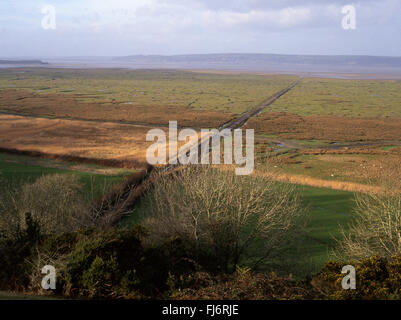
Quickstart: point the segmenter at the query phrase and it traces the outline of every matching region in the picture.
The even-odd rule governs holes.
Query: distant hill
[[[0,58],[0,65],[46,65],[49,63],[38,60],[1,60]]]
[[[258,71],[285,71],[308,72],[368,72],[401,73],[401,57],[359,56],[302,55],[259,54],[258,54],[195,54],[191,55],[174,55],[170,56],[156,55],[135,55],[131,56],[114,58],[113,62],[126,64],[132,67],[153,68],[217,69],[241,70]]]

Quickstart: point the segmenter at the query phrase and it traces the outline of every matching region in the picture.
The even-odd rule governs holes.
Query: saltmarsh
[[[247,110],[262,102],[276,92],[284,88],[298,78],[294,76],[278,75],[234,74],[215,74],[178,71],[98,69],[94,70],[72,69],[36,69],[0,70],[0,90],[11,89],[24,89],[34,93],[43,94],[62,94],[73,95],[77,102],[108,104],[119,104],[123,110],[139,106],[161,106],[184,107],[195,110],[222,111],[238,114]]]
[[[317,115],[325,115],[349,117],[379,118],[401,118],[401,81],[397,80],[356,80],[334,79],[306,78],[287,94],[275,102],[267,111],[292,113],[304,116]]]

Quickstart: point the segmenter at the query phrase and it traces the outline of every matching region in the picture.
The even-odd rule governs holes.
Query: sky
[[[362,0],[358,1],[344,0],[46,0],[0,0],[0,57],[56,57],[79,56],[115,56],[159,54],[166,55],[204,53],[266,53],[289,54],[370,55],[401,56],[401,0]],[[355,9],[356,29],[344,29],[341,24],[346,14],[341,12],[344,5],[353,5]],[[52,16],[41,10],[50,6],[55,9],[55,25],[51,24]]]

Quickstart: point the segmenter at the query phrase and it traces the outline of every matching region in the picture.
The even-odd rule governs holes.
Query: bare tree
[[[375,255],[383,257],[390,257],[401,254],[401,167],[398,165],[390,167],[383,167],[380,175],[379,184],[382,191],[376,193],[355,195],[355,213],[356,217],[353,223],[349,226],[348,230],[342,230],[342,237],[337,240],[338,244],[337,256],[360,260]]]
[[[21,186],[16,186],[8,190],[3,189],[0,195],[0,231],[3,235],[7,234],[12,237],[12,233],[25,228],[25,214],[30,213],[33,219],[39,223],[40,229],[44,234],[54,234],[76,230],[83,227],[93,226],[94,221],[90,214],[89,205],[82,193],[82,186],[77,176],[71,175],[57,175],[52,175],[42,176],[32,183],[27,183]]]
[[[179,237],[187,247],[190,254],[200,257],[207,257],[213,260],[218,269],[228,272],[233,271],[236,266],[245,260],[252,262],[255,266],[282,252],[297,240],[297,235],[304,227],[305,212],[302,208],[299,198],[293,187],[275,182],[268,178],[236,176],[233,171],[216,169],[209,166],[187,166],[168,175],[160,175],[157,179],[154,187],[150,194],[152,214],[145,222],[145,226],[151,231],[152,239],[158,241],[173,237]]]

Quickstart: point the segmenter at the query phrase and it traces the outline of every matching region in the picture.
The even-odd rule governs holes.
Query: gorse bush
[[[237,270],[234,274],[217,277],[212,277],[206,274],[195,274],[194,276],[198,281],[203,280],[204,284],[200,287],[193,286],[179,291],[173,296],[175,299],[186,300],[290,300],[313,299],[321,298],[324,296],[308,284],[303,282],[299,282],[290,277],[280,277],[273,273],[256,273],[249,271],[244,273]]]
[[[293,187],[281,185],[269,179],[253,177],[236,176],[232,171],[221,171],[208,166],[195,166],[183,168],[169,175],[161,175],[157,177],[154,187],[149,193],[152,215],[144,222],[144,226],[151,231],[151,239],[156,243],[171,238],[180,238],[185,245],[188,255],[211,271],[220,272],[233,272],[236,266],[246,261],[254,267],[273,257],[277,257],[296,243],[305,223],[305,212],[302,207],[298,196]]]
[[[314,287],[329,299],[343,300],[382,299],[401,299],[401,257],[397,256],[387,259],[375,256],[364,259],[360,262],[349,262],[345,263],[355,267],[356,275],[356,290],[343,290],[341,283],[345,275],[341,273],[344,263],[340,262],[328,262],[319,274],[312,281]]]
[[[169,241],[157,247],[145,249],[142,245],[141,239],[146,235],[141,228],[129,229],[112,229],[101,231],[94,229],[89,229],[57,235],[41,236],[37,224],[28,215],[26,229],[22,231],[18,238],[0,242],[0,290],[7,290],[28,291],[36,293],[46,293],[41,287],[42,278],[41,269],[46,265],[51,265],[56,268],[57,278],[55,293],[61,295],[74,298],[79,297],[98,298],[103,299],[163,297],[169,289],[168,281],[169,277],[180,279],[196,271],[196,264],[185,256],[179,241]]]
[[[141,269],[141,260],[143,257],[143,251],[138,235],[135,231],[123,231],[111,230],[96,234],[80,235],[79,239],[68,255],[68,259],[59,267],[60,271],[60,280],[63,290],[63,294],[70,296],[107,297],[106,298],[116,297],[125,293],[120,291],[120,283],[123,277],[125,278],[126,289],[131,291],[135,289],[135,285],[141,281],[136,276],[136,269]]]

